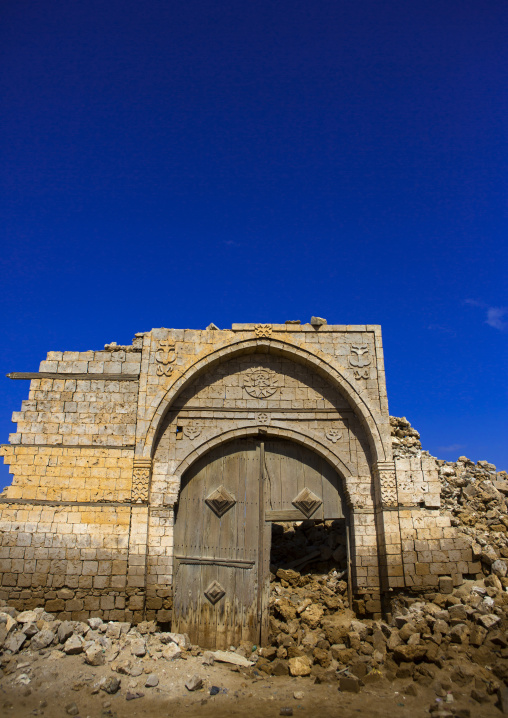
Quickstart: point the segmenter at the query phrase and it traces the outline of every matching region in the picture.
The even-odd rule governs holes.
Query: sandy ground
[[[201,718],[229,716],[279,716],[282,709],[291,708],[294,716],[319,716],[323,718],[348,718],[363,713],[374,718],[384,716],[420,718],[429,715],[429,708],[437,701],[433,688],[415,684],[418,696],[405,695],[405,689],[412,683],[407,680],[384,680],[364,686],[359,694],[343,693],[338,690],[338,683],[314,684],[311,678],[270,677],[251,669],[232,670],[224,663],[205,667],[200,656],[172,662],[149,659],[142,660],[144,674],[135,678],[114,673],[109,665],[94,667],[85,664],[82,656],[69,656],[56,659],[50,654],[43,656],[33,654],[18,660],[19,668],[0,679],[0,716],[20,718],[31,716],[67,718],[70,704],[76,703],[78,718],[136,717],[147,718],[178,716],[197,716]],[[492,716],[500,718],[502,714],[494,704],[478,704],[469,697],[470,690],[466,687],[453,692],[454,701],[445,708],[469,709],[471,718]],[[122,679],[120,690],[112,696],[102,690],[92,695],[93,685],[101,678],[111,676]],[[190,693],[184,685],[196,673],[203,679],[203,688]],[[159,679],[158,687],[146,688],[144,684],[149,673],[155,673]],[[127,701],[127,692],[141,692],[145,696]],[[211,686],[220,688],[218,695],[210,696]],[[439,678],[446,678],[446,671],[442,671]]]

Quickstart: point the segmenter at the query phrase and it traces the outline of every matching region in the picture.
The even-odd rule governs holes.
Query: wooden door
[[[260,445],[255,441],[242,440],[229,443],[213,450],[194,465],[186,475],[181,491],[175,525],[174,567],[175,573],[175,589],[173,613],[173,630],[189,634],[192,643],[208,648],[228,648],[245,640],[259,643],[259,612],[258,597],[260,501]]]
[[[271,531],[270,522],[342,518],[344,514],[339,478],[331,466],[320,457],[304,447],[285,440],[270,440],[242,439],[218,447],[197,461],[184,477],[175,521],[173,630],[189,634],[191,642],[206,648],[227,648],[244,640],[263,646],[268,638],[269,571]]]

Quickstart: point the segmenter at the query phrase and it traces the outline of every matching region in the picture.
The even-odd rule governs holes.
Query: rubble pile
[[[409,455],[416,455],[421,452],[422,448],[419,432],[412,428],[410,422],[404,417],[396,417],[390,416],[390,423],[393,453],[395,458],[400,456],[405,457]]]
[[[508,587],[508,517],[508,475],[506,471],[497,471],[495,465],[483,460],[476,463],[461,455],[456,462],[451,462],[435,459],[441,486],[441,513],[452,514],[452,525],[456,526],[471,544],[474,561],[481,561],[481,570],[476,577],[480,580],[483,576],[496,575],[504,588]],[[430,455],[422,451],[418,433],[411,426],[406,418],[390,417],[394,454],[401,457],[420,454]]]

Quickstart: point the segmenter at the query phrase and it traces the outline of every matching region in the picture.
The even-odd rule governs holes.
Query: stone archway
[[[148,429],[136,447],[136,456],[152,457],[157,436],[164,418],[182,390],[190,384],[201,374],[212,369],[216,365],[240,355],[251,354],[268,354],[272,356],[284,356],[293,361],[307,366],[323,377],[342,394],[357,416],[363,426],[375,461],[391,460],[391,447],[388,433],[385,438],[381,430],[377,413],[371,405],[366,392],[358,392],[339,365],[318,352],[313,353],[307,349],[280,340],[268,339],[250,339],[233,342],[202,357],[185,370],[167,389],[157,395],[152,402],[153,412]]]

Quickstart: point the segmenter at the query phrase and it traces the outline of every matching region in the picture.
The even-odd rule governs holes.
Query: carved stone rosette
[[[244,377],[243,384],[245,390],[251,397],[264,399],[268,398],[278,391],[278,378],[275,372],[269,368],[260,366],[254,367],[248,370]]]
[[[254,328],[255,335],[259,338],[266,337],[270,337],[272,333],[272,326],[269,324],[256,324]]]
[[[134,458],[133,467],[133,475],[131,497],[132,503],[147,503],[148,499],[149,485],[152,461],[148,458]]]
[[[376,471],[380,494],[381,504],[383,508],[389,508],[398,506],[397,486],[395,468],[394,462],[377,462]]]

